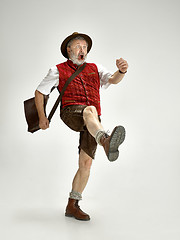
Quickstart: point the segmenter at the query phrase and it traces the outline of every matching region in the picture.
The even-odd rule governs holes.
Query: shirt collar
[[[75,68],[77,69],[78,67],[78,65],[73,63],[72,60],[68,59],[67,62],[70,67]]]

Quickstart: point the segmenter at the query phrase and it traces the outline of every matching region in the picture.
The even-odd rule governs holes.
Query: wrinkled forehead
[[[83,45],[88,46],[88,44],[86,40],[82,39],[72,39],[70,43],[70,46],[80,45],[85,46]]]

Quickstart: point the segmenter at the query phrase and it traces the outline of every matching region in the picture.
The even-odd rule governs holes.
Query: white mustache
[[[81,56],[83,56],[84,58],[85,54],[84,53],[80,53],[79,52],[78,57]]]
[[[71,59],[73,63],[79,65],[83,63],[81,62],[85,62],[87,55],[86,53],[86,55],[82,52],[81,52],[76,55],[72,52],[71,51],[70,59]],[[83,59],[79,60],[78,59],[80,55],[83,56]]]

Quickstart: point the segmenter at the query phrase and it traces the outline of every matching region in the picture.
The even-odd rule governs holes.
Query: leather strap
[[[62,90],[55,103],[50,113],[49,114],[48,118],[49,122],[50,122],[58,106],[61,101],[65,91],[70,82],[78,75],[81,73],[79,72],[82,72],[86,65],[86,63],[85,63],[79,67],[68,79],[64,85]]]

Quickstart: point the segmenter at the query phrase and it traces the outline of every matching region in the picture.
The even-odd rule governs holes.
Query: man
[[[72,189],[66,209],[65,216],[72,217],[76,219],[85,221],[90,220],[90,216],[82,211],[77,203],[82,199],[82,193],[87,183],[90,173],[91,165],[95,155],[97,144],[102,145],[109,160],[114,161],[118,158],[119,154],[118,147],[124,141],[125,135],[125,129],[121,126],[116,126],[110,136],[105,132],[100,120],[101,111],[99,90],[100,86],[104,86],[106,88],[111,84],[118,84],[122,79],[127,71],[128,65],[124,59],[121,58],[115,61],[118,69],[113,75],[103,68],[92,63],[87,63],[84,69],[68,86],[62,98],[60,115],[65,124],[73,130],[80,132],[79,157],[79,168],[72,182]],[[86,62],[86,58],[92,46],[92,40],[88,35],[75,32],[66,38],[61,45],[61,51],[64,57],[68,60],[50,69],[47,75],[38,87],[35,93],[35,100],[39,117],[39,127],[44,130],[49,127],[49,122],[44,112],[43,99],[43,95],[48,95],[53,87],[58,87],[60,93],[66,81],[77,69],[80,66]]]

